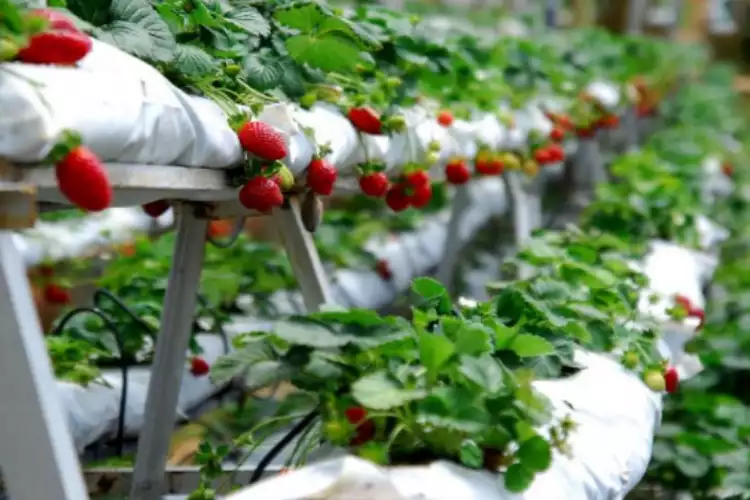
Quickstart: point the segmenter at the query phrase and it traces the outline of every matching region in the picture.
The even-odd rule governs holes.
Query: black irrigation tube
[[[99,288],[94,292],[93,299],[94,307],[83,306],[75,308],[67,312],[58,323],[52,333],[53,336],[59,336],[72,319],[81,314],[92,314],[103,320],[107,328],[113,335],[119,351],[119,358],[115,361],[122,377],[122,385],[120,394],[119,411],[115,439],[115,447],[117,456],[122,457],[124,453],[127,399],[129,390],[128,375],[129,368],[132,364],[129,359],[125,357],[125,344],[120,331],[112,318],[102,308],[103,301],[107,299],[140,326],[150,337],[155,338],[156,330],[137,315],[124,301],[108,290]],[[226,333],[220,320],[216,314],[212,313],[215,324],[218,325],[217,332],[221,338],[224,354],[229,354],[230,344]],[[198,299],[204,309],[210,310],[208,302],[200,293]],[[222,391],[217,394],[222,402],[228,391]]]

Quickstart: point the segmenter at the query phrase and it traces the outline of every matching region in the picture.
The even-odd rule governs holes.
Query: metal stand
[[[514,244],[516,248],[520,248],[528,242],[533,231],[541,226],[542,222],[541,195],[542,183],[542,176],[538,175],[525,186],[523,176],[518,172],[506,172],[503,177],[510,198],[514,232]],[[531,269],[527,266],[521,266],[518,271],[518,278],[525,279],[530,275]]]
[[[333,303],[328,280],[311,234],[305,229],[301,217],[299,200],[295,197],[291,197],[282,209],[274,212],[273,217],[281,234],[286,251],[291,264],[294,275],[297,279],[306,308],[308,312],[314,312],[320,310],[321,306]]]
[[[629,105],[623,117],[623,125],[625,133],[625,139],[624,150],[627,154],[638,149],[639,141],[639,137],[638,118],[636,114],[636,110],[634,105]]]
[[[13,242],[12,233],[0,230],[0,345],[2,375],[0,379],[0,448],[5,451],[0,455],[0,463],[7,493],[12,500],[87,500],[88,496],[75,449],[67,425],[67,417],[58,399],[55,380],[25,271],[26,267]]]
[[[436,273],[436,278],[450,290],[459,256],[462,245],[460,234],[460,226],[461,220],[466,209],[471,203],[469,187],[464,185],[457,188],[453,200],[450,217],[446,231],[446,237],[442,257],[438,265]]]
[[[184,203],[174,205],[174,212],[177,219],[177,236],[164,304],[164,308],[149,385],[146,404],[146,420],[139,438],[131,500],[161,500],[169,444],[175,421],[176,411],[186,361],[190,335],[196,307],[197,295],[203,262],[208,221],[196,218],[192,206]]]
[[[579,141],[572,173],[573,187],[572,200],[574,206],[582,208],[588,205],[594,197],[596,186],[607,181],[607,175],[605,171],[601,154],[597,138],[591,139],[583,139]]]

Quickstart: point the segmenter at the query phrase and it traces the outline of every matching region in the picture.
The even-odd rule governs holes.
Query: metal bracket
[[[174,203],[173,208],[176,219],[177,235],[164,303],[164,307],[147,396],[144,427],[140,435],[130,500],[161,500],[165,470],[170,439],[173,429],[195,311],[201,272],[204,259],[205,243],[208,221],[195,217],[194,207],[186,203]]]
[[[318,311],[324,304],[333,304],[329,283],[312,236],[305,228],[301,216],[300,202],[296,195],[288,198],[285,206],[279,210],[275,210],[272,216],[279,230],[295,276],[299,285],[306,308],[310,312]]]
[[[514,244],[516,249],[523,247],[529,240],[533,231],[541,227],[542,221],[541,191],[544,183],[541,174],[526,182],[521,173],[513,171],[502,174],[511,202],[511,212],[513,220],[514,236]],[[523,280],[530,275],[531,269],[527,266],[522,265],[518,270],[518,277]]]
[[[450,290],[452,281],[462,245],[460,234],[460,223],[466,209],[470,206],[471,202],[469,186],[463,185],[456,188],[456,192],[454,196],[447,228],[442,257],[438,265],[436,273],[436,278]]]
[[[76,452],[67,424],[67,416],[59,401],[56,384],[31,292],[23,261],[13,241],[12,233],[0,230],[0,346],[2,374],[0,378],[0,449],[4,450],[0,457],[0,463],[8,496],[14,500],[54,499],[59,500],[87,500],[88,498]]]

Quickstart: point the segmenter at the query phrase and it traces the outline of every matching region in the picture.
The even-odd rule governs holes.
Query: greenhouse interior
[[[0,0],[0,498],[6,500],[750,500],[750,385],[750,281],[750,1],[738,0]]]

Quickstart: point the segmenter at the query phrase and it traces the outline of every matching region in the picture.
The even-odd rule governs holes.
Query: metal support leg
[[[625,140],[624,149],[627,154],[634,151],[638,148],[639,142],[639,133],[638,118],[636,112],[635,105],[630,105],[627,109],[623,117],[623,124],[625,135]]]
[[[436,274],[436,278],[450,290],[456,266],[462,246],[460,231],[460,225],[463,215],[471,203],[470,195],[468,186],[464,185],[457,187],[455,196],[452,201],[451,212],[446,231],[446,237],[442,257],[439,263]]]
[[[132,491],[130,500],[161,500],[164,476],[170,439],[175,421],[176,411],[196,307],[197,296],[205,249],[205,241],[208,221],[194,217],[193,207],[188,204],[179,204],[174,207],[177,229],[177,235],[164,303],[164,307],[146,402],[145,423],[139,439]]]
[[[281,234],[286,251],[291,263],[294,274],[298,282],[306,308],[310,312],[319,311],[322,305],[333,303],[330,290],[330,286],[312,236],[304,227],[301,217],[299,200],[295,197],[291,197],[283,208],[274,212],[273,217]]]
[[[0,371],[0,466],[9,498],[13,500],[87,500],[88,496],[75,449],[67,424],[67,416],[58,399],[55,380],[25,271],[26,267],[13,242],[12,233],[0,230],[0,336]]]
[[[541,225],[541,199],[533,200],[534,194],[533,190],[529,193],[524,186],[524,180],[519,172],[506,172],[503,176],[511,202],[511,212],[513,220],[514,236],[514,241],[516,249],[523,247],[529,240],[533,231]],[[523,279],[528,278],[532,271],[528,266],[522,265],[518,270],[518,278]],[[535,183],[541,182],[538,178],[531,181]],[[539,211],[538,215],[535,211]]]
[[[645,14],[648,4],[648,0],[629,0],[626,32],[630,35],[640,35],[642,32]]]
[[[596,186],[606,181],[607,177],[604,166],[597,138],[580,140],[576,154],[575,162],[573,166],[573,199],[575,205],[586,206],[594,197]]]

